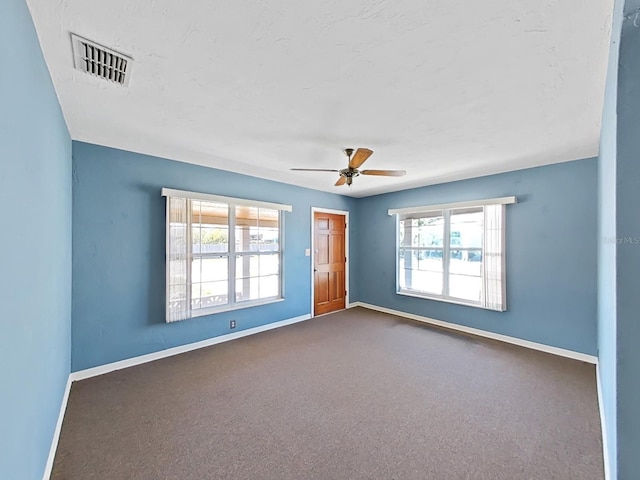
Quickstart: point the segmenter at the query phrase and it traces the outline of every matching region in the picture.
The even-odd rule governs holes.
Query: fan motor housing
[[[344,177],[346,178],[346,182],[347,186],[352,184],[352,179],[355,177],[360,175],[360,173],[358,169],[348,167],[339,171],[340,176]]]
[[[350,168],[346,168],[339,171],[339,175],[349,178],[355,177],[360,175],[360,173],[358,169]]]

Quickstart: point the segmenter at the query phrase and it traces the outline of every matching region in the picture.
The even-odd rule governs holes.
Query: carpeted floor
[[[74,383],[66,412],[52,478],[68,480],[261,479],[277,480],[416,479],[422,480],[493,479],[587,480],[604,478],[594,366],[506,344],[442,330],[358,307],[309,321]]]

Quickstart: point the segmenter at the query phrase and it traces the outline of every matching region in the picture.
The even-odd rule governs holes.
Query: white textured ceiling
[[[199,164],[357,197],[446,181],[595,156],[598,151],[612,0],[489,0],[481,2],[466,0],[270,0],[187,0],[28,0],[43,50],[73,139]],[[109,84],[73,69],[70,31],[131,56],[135,60],[128,89]],[[367,147],[376,151],[364,168],[407,170],[405,178],[358,177],[352,187],[334,187],[336,174],[292,172],[288,168],[344,168],[343,147]]]

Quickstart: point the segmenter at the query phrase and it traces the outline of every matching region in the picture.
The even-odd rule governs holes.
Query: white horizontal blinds
[[[483,285],[482,306],[487,309],[499,311],[506,311],[505,278],[505,232],[504,228],[506,207],[503,203],[502,205],[488,205],[484,207],[484,272]]]
[[[188,218],[189,214],[189,202],[186,198],[167,197],[166,222],[166,260],[167,264],[166,271],[166,323],[174,322],[187,319],[191,317],[190,285],[188,281],[189,276],[190,252],[190,235]]]

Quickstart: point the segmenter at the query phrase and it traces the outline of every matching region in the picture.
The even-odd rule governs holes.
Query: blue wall
[[[595,158],[420,188],[371,197],[358,201],[355,220],[360,248],[359,265],[356,275],[360,282],[359,300],[368,303],[588,354],[596,355],[596,170],[597,164]],[[387,215],[388,208],[394,208],[500,197],[516,194],[520,203],[507,207],[507,312],[497,312],[395,294],[395,218]]]
[[[601,399],[606,427],[609,467],[612,479],[616,478],[617,465],[616,400],[616,277],[616,192],[617,122],[616,112],[618,72],[618,58],[623,6],[624,0],[616,0],[613,14],[611,39],[602,122],[598,168],[598,333],[598,349]]]
[[[21,480],[42,479],[70,368],[71,286],[71,143],[25,0],[1,0],[0,5],[0,134],[0,201],[3,206],[3,222],[0,237],[0,298],[2,309],[0,320],[0,383],[2,387],[0,398],[0,478]]]
[[[626,0],[619,69],[617,40],[621,32],[623,0],[616,1],[599,162],[599,223],[595,231],[595,163],[586,160],[356,200],[229,173],[81,143],[74,143],[73,371],[228,333],[228,319],[237,319],[240,330],[309,312],[309,258],[302,252],[310,246],[310,209],[311,205],[352,211],[351,245],[352,299],[592,354],[596,351],[594,256],[598,242],[598,348],[613,478],[640,479],[640,383],[639,379],[640,297],[637,293],[640,246],[634,243],[617,244],[610,239],[640,237],[637,215],[640,138],[636,133],[639,120],[640,36],[635,15],[640,1]],[[5,478],[38,479],[42,476],[71,362],[71,200],[71,143],[25,1],[5,0],[0,3],[0,62],[11,67],[0,71],[0,132],[1,200],[11,206],[0,242],[0,288],[3,313],[0,323],[0,379],[2,383],[0,453],[0,471]],[[164,203],[158,192],[163,186],[290,203],[295,211],[286,215],[286,302],[196,319],[172,325],[164,325]],[[386,215],[387,208],[499,196],[517,194],[522,203],[508,208],[508,313],[498,313],[395,295],[394,220]]]
[[[229,333],[229,319],[237,320],[237,331],[310,313],[310,257],[305,256],[305,249],[311,246],[311,206],[351,211],[356,200],[350,198],[223,171],[82,143],[73,142],[73,339],[72,370],[76,371]],[[165,284],[164,260],[165,252],[165,199],[160,196],[161,187],[172,188],[289,204],[293,204],[293,212],[285,214],[285,301],[264,306],[250,308],[169,324],[164,322]],[[355,233],[352,227],[351,240]]]
[[[640,350],[637,345],[640,338],[640,297],[637,290],[640,277],[640,220],[638,214],[640,199],[639,181],[640,177],[640,139],[637,126],[640,122],[640,56],[640,0],[616,0],[614,10],[611,42],[603,116],[599,163],[598,344],[599,352],[599,368],[611,474],[611,479],[632,480],[640,478],[640,378]]]
[[[617,343],[617,459],[618,479],[623,480],[637,480],[640,476],[640,356],[640,297],[639,293],[640,271],[640,138],[638,134],[640,118],[640,0],[627,0],[625,7],[626,14],[622,27],[619,55],[617,121],[616,208],[615,212],[617,236],[621,241],[617,245],[617,323],[616,327]]]

